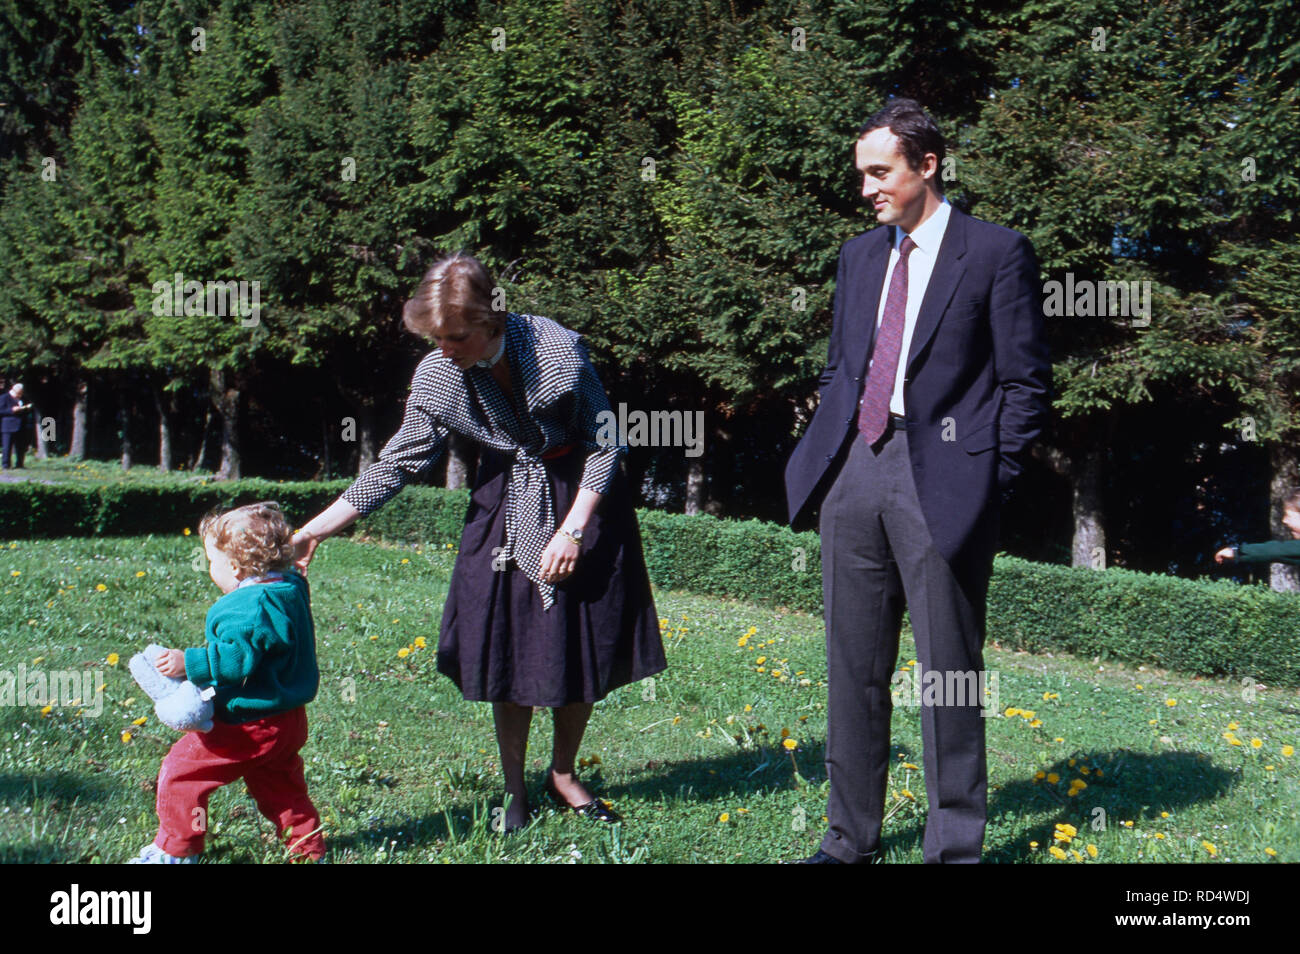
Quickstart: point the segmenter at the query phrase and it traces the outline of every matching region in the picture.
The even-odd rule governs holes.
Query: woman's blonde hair
[[[440,260],[428,269],[415,292],[403,307],[403,325],[409,331],[424,338],[429,338],[450,321],[461,319],[468,325],[482,327],[493,336],[505,326],[505,313],[492,309],[493,283],[486,268],[475,257],[458,252]]]
[[[292,561],[295,549],[291,543],[292,531],[278,503],[274,501],[264,501],[229,509],[212,509],[199,522],[199,536],[227,556],[239,578],[262,575],[273,570],[284,570]]]

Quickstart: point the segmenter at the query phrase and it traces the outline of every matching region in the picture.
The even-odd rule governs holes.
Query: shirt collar
[[[274,571],[261,576],[245,578],[238,583],[237,588],[243,588],[244,586],[269,582],[276,582],[284,580],[283,574],[277,571]]]
[[[904,233],[900,227],[895,229],[894,249],[898,250],[905,236],[910,236],[917,248],[930,257],[934,257],[942,241],[951,212],[951,205],[944,197],[935,212],[911,233]]]

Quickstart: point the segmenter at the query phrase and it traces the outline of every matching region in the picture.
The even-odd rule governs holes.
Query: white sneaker
[[[197,864],[197,856],[175,856],[165,853],[155,843],[151,843],[142,849],[137,857],[131,859],[126,863],[133,864]]]

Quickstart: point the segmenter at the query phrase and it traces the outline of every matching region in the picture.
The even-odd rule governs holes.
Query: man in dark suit
[[[795,525],[819,506],[828,662],[828,830],[811,863],[868,863],[879,850],[890,748],[891,688],[905,603],[916,639],[928,810],[923,845],[925,862],[979,862],[987,814],[987,778],[983,719],[985,606],[1000,509],[1047,414],[1050,366],[1042,328],[1041,292],[1035,258],[1028,239],[1015,231],[972,218],[949,204],[942,194],[943,139],[933,120],[914,101],[897,99],[861,128],[854,152],[867,198],[881,226],[846,242],[840,253],[827,367],[820,378],[820,405],[785,470],[790,521]]]
[[[23,403],[22,398],[24,391],[22,383],[17,383],[9,390],[0,395],[0,468],[10,469],[11,455],[16,456],[18,469],[23,467],[25,449],[23,413],[31,409],[32,405]]]

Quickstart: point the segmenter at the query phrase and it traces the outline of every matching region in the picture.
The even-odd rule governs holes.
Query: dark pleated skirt
[[[465,699],[547,707],[598,701],[617,688],[664,671],[666,662],[628,480],[620,470],[588,523],[574,574],[555,587],[555,603],[545,613],[537,587],[511,560],[501,570],[493,570],[493,548],[506,545],[505,504],[511,458],[493,451],[484,451],[444,609],[437,652],[437,669],[455,682]],[[584,455],[574,451],[546,462],[557,520],[563,521],[578,491]]]

